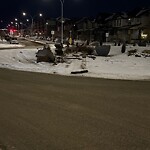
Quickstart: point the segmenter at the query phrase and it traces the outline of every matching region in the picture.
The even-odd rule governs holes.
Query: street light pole
[[[36,17],[38,15],[32,16],[29,14],[28,14],[31,18],[31,37],[33,34],[33,27],[34,21],[34,17]],[[27,13],[23,12],[23,16],[26,16],[26,14]],[[43,16],[40,12],[39,16],[42,17]]]
[[[29,14],[28,14],[31,18],[31,37],[33,34],[33,27],[34,19],[33,21],[34,17],[33,17]],[[26,14],[25,13],[25,15],[26,15]]]
[[[17,18],[15,18],[15,22],[16,20],[15,24],[18,34],[20,32],[20,28],[19,23]]]
[[[64,21],[63,14],[63,8],[64,0],[60,0],[61,4],[61,42],[63,45],[63,25]]]
[[[31,15],[31,36],[33,36],[33,17]]]

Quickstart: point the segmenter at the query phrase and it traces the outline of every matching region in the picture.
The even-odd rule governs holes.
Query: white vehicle
[[[14,37],[10,39],[10,44],[19,44],[19,43],[17,39],[17,38]]]

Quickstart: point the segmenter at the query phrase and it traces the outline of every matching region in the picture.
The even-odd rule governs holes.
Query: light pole
[[[21,37],[23,34],[23,24],[24,23],[20,22],[20,31]]]
[[[63,45],[63,25],[64,21],[63,16],[63,8],[64,0],[60,0],[61,6],[61,42]]]
[[[47,21],[45,25],[46,27],[45,32],[45,36],[49,35],[48,34],[48,23]]]
[[[19,25],[16,21],[15,25],[17,30],[19,31]]]
[[[18,21],[17,17],[16,19],[15,17],[15,24],[17,31],[18,34],[20,31],[20,27]]]
[[[33,16],[29,14],[27,14],[30,16],[31,20],[31,37],[33,34],[33,28],[34,18],[38,15]],[[43,16],[42,13],[39,13],[39,17],[42,17]],[[22,16],[26,16],[27,15],[24,11],[22,14],[24,15]]]

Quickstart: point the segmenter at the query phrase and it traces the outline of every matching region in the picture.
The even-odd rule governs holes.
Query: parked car
[[[18,38],[12,37],[10,40],[10,44],[19,44],[18,40],[16,39]]]

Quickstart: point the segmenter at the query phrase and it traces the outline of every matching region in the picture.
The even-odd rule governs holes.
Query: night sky
[[[113,12],[126,11],[131,10],[138,7],[149,7],[150,5],[150,0],[63,0],[65,1],[64,6],[64,16],[70,18],[75,17],[94,16],[101,12]],[[13,20],[15,17],[20,18],[22,17],[21,14],[24,11],[28,13],[33,16],[39,13],[40,11],[46,17],[59,17],[61,13],[60,12],[60,0],[1,0],[0,9],[0,20],[4,20],[4,22],[8,21],[9,20]]]

